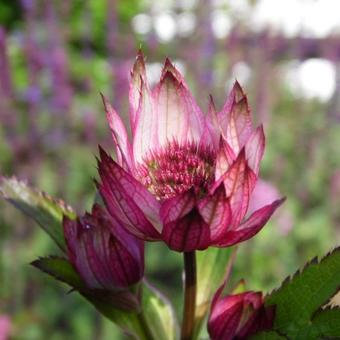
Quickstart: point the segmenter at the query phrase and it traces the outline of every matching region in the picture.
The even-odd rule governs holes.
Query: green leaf
[[[95,290],[86,288],[79,275],[66,258],[54,257],[41,258],[31,263],[32,265],[60,281],[66,283],[76,290],[92,304],[93,304],[100,313],[118,325],[124,332],[138,336],[139,339],[146,340],[158,339],[171,340],[176,339],[178,332],[178,326],[170,303],[158,292],[146,282],[141,282],[141,284],[129,289],[118,289],[114,291]]]
[[[43,192],[41,192],[29,187],[26,183],[19,181],[15,178],[10,178],[0,177],[0,195],[17,208],[37,222],[51,237],[54,240],[61,250],[65,251],[65,242],[62,227],[63,214],[73,219],[77,217],[72,209],[62,201],[53,198]]]
[[[273,328],[283,334],[288,335],[290,339],[303,339],[298,336],[301,331],[309,327],[312,323],[313,314],[322,306],[326,304],[329,300],[337,291],[340,285],[340,248],[336,248],[335,250],[327,255],[319,263],[317,257],[308,263],[302,271],[298,271],[293,277],[285,280],[280,288],[274,291],[265,298],[266,305],[276,305],[276,315]]]
[[[172,307],[170,302],[157,290],[148,283],[149,282],[144,281],[143,288],[142,307],[145,318],[155,339],[173,340],[177,338],[179,330],[177,321]]]
[[[276,340],[287,339],[287,338],[280,335],[274,331],[262,331],[255,335],[250,338],[250,340]]]
[[[196,305],[195,328],[195,338],[198,338],[204,320],[209,310],[211,298],[217,289],[222,283],[226,276],[228,268],[231,263],[233,258],[232,254],[236,251],[236,248],[217,248],[211,247],[206,250],[197,252],[197,290]]]
[[[67,284],[74,288],[81,289],[85,288],[85,287],[79,275],[68,260],[60,257],[54,256],[49,257],[41,258],[37,259],[31,263],[33,266],[50,275],[54,277],[54,278]]]
[[[336,307],[334,308],[329,308],[321,309],[316,313],[311,322],[307,327],[300,331],[296,337],[297,339],[306,340],[316,340],[324,338],[335,338],[340,339],[340,308]]]

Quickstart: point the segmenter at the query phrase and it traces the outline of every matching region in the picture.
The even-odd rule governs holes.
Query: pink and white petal
[[[124,168],[132,171],[134,167],[133,161],[132,148],[128,138],[127,132],[125,127],[120,117],[107,100],[102,94],[102,99],[103,101],[107,119],[108,121],[112,136],[115,145],[115,149],[118,163]]]
[[[245,145],[246,158],[249,166],[257,176],[259,172],[260,162],[262,158],[264,153],[265,143],[265,138],[263,128],[263,126],[261,125],[253,132]]]
[[[216,152],[219,148],[219,144],[221,136],[221,133],[218,121],[217,114],[215,106],[213,99],[213,98],[210,94],[209,99],[209,103],[208,114],[206,115],[205,128],[202,138],[203,139],[209,138],[213,147]]]
[[[265,181],[259,178],[256,183],[255,187],[251,195],[248,208],[247,213],[249,216],[254,212],[262,207],[267,205],[274,201],[279,199],[282,196],[279,191],[274,185],[267,181]]]
[[[143,54],[141,50],[139,50],[133,67],[131,71],[131,75],[129,95],[130,111],[130,122],[132,130],[134,130],[137,111],[139,106],[141,93],[142,89],[142,83],[147,84],[146,72],[145,65],[145,59]]]
[[[243,90],[238,82],[236,81],[224,106],[222,110],[218,114],[219,121],[223,136],[227,141],[237,155],[249,138],[253,130],[252,126],[252,122],[250,114],[250,110],[248,104],[247,98]]]
[[[216,157],[215,178],[216,180],[220,179],[222,175],[226,173],[226,172],[234,162],[236,158],[234,152],[227,142],[222,137],[220,140],[218,152]]]
[[[156,109],[157,113],[159,146],[164,146],[169,142],[175,140],[180,144],[193,141],[198,143],[201,139],[204,130],[205,120],[203,114],[195,102],[189,91],[185,87],[182,82],[178,82],[175,76],[169,71],[167,71],[154,91]]]
[[[210,244],[210,234],[209,227],[203,220],[197,211],[194,208],[190,213],[179,219],[175,221],[164,224],[162,232],[162,237],[163,241],[167,244],[170,249],[180,252],[188,252],[196,250],[203,250],[207,248]]]
[[[248,208],[249,201],[251,192],[255,185],[257,177],[249,167],[245,158],[245,152],[243,148],[239,155],[233,164],[229,169],[223,176],[226,195],[229,199],[232,216],[231,226],[237,226],[241,221],[245,215]]]
[[[215,191],[213,195],[209,195],[205,197],[205,198],[198,202],[197,207],[200,214],[205,222],[209,225],[211,242],[213,242],[221,237],[228,228],[230,223],[231,217],[231,213],[228,198],[225,197],[225,191],[222,183],[219,188]]]
[[[270,204],[256,211],[244,222],[237,228],[228,232],[215,246],[222,247],[231,246],[238,243],[245,241],[249,239],[259,232],[264,226],[275,211],[284,201],[285,199],[285,198],[277,200]]]
[[[138,237],[149,239],[159,239],[159,235],[161,227],[159,217],[159,203],[153,195],[140,183],[116,163],[106,153],[103,149],[100,149],[100,155],[101,159],[98,165],[100,175],[102,183],[99,188],[107,207],[108,211],[115,217],[124,216],[124,224],[128,227],[130,232],[134,234]]]
[[[135,123],[133,131],[133,150],[134,158],[136,163],[143,163],[143,160],[149,155],[152,150],[158,146],[158,141],[157,112],[156,112],[153,98],[149,90],[144,82],[141,82],[141,92],[139,104],[136,114],[135,119]]]

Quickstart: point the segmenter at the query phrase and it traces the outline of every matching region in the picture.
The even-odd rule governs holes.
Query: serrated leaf
[[[251,337],[250,336],[250,340],[277,340],[288,339],[285,337],[280,335],[274,331],[262,331],[264,332],[259,332],[259,333]]]
[[[234,251],[236,251],[236,247],[232,248],[231,247],[225,248],[215,248],[211,247],[206,250],[197,252],[197,289],[196,304],[195,327],[195,338],[198,337],[204,320],[209,310],[211,298],[217,289],[222,283],[225,278],[228,265]]]
[[[178,324],[172,307],[170,302],[157,290],[144,280],[143,289],[142,307],[146,322],[148,323],[153,334],[155,339],[173,340],[177,338],[179,331]]]
[[[326,304],[329,300],[337,291],[340,285],[340,248],[336,249],[327,255],[319,262],[315,259],[308,263],[302,271],[299,271],[291,278],[286,279],[280,288],[272,292],[265,300],[266,305],[276,305],[276,314],[273,328],[283,334],[288,335],[290,339],[301,339],[298,334],[310,325],[312,321],[313,315],[320,307]]]
[[[17,208],[37,222],[51,237],[54,240],[61,250],[65,251],[65,242],[62,227],[62,221],[63,215],[65,215],[72,219],[76,218],[76,215],[72,209],[61,200],[54,199],[45,193],[34,189],[30,187],[25,183],[14,178],[10,178],[0,177],[0,195]]]
[[[327,338],[333,338],[340,339],[340,308],[327,308],[325,309],[321,309],[316,313],[311,322],[306,328],[300,331],[296,338],[303,340],[309,340]]]

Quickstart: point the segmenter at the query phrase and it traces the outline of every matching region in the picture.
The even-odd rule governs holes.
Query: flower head
[[[220,113],[216,112],[212,99],[208,114],[204,114],[196,103],[181,74],[168,59],[166,59],[159,83],[151,90],[146,79],[144,56],[139,53],[131,73],[130,96],[130,121],[132,136],[132,142],[119,116],[103,96],[106,113],[116,150],[116,161],[112,160],[104,150],[100,149],[99,171],[101,182],[98,187],[108,210],[112,216],[120,221],[129,232],[144,240],[163,240],[171,249],[179,251],[189,251],[215,246],[221,247],[228,246],[247,240],[260,230],[283,200],[271,202],[249,215],[248,205],[258,177],[260,161],[263,155],[265,142],[262,125],[254,130],[246,96],[237,81]]]
[[[121,226],[119,222],[106,213],[106,211],[98,205],[94,205],[91,214],[87,213],[82,217],[76,220],[72,220],[65,217],[63,223],[66,242],[69,259],[82,278],[85,282],[88,288],[95,289],[114,290],[121,287],[126,287],[136,283],[143,277],[144,269],[144,251],[142,242],[128,233]]]
[[[208,322],[208,331],[212,340],[219,340],[246,339],[257,332],[270,329],[272,326],[274,318],[274,311],[273,307],[267,308],[264,306],[262,294],[261,292],[254,292],[250,291],[234,295],[230,295],[220,298],[221,290],[222,286],[217,292],[214,297],[212,304]]]

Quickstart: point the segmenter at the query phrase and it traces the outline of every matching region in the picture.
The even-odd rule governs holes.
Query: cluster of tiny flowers
[[[165,199],[170,198],[187,191],[192,188],[198,196],[204,195],[207,189],[214,179],[215,155],[214,151],[209,147],[196,145],[198,143],[192,142],[181,145],[178,142],[174,141],[157,151],[152,152],[137,169],[137,175],[143,185],[153,194],[160,199]]]

